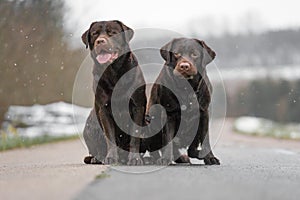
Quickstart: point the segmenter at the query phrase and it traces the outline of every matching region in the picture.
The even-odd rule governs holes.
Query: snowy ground
[[[22,106],[10,106],[5,116],[5,120],[2,125],[2,130],[9,135],[19,134],[19,136],[34,137],[45,135],[49,135],[55,137],[73,135],[82,133],[86,120],[91,109],[63,102],[51,103],[53,104],[44,105]],[[249,135],[268,136],[279,138],[292,139],[300,139],[300,124],[288,123],[290,124],[280,124],[267,119],[245,116],[243,117],[237,118],[233,124],[233,127],[236,132]],[[211,133],[212,138],[216,138],[220,135],[212,130]]]
[[[265,136],[269,136],[278,138],[293,139],[300,139],[300,124],[295,124],[291,123],[287,124],[280,124],[267,119],[252,117],[241,117],[237,119],[236,119],[234,123],[234,129],[238,132],[243,134],[252,135]]]
[[[14,134],[16,133],[21,136],[32,137],[40,136],[45,134],[53,136],[76,135],[74,134],[82,133],[85,123],[87,117],[91,109],[90,108],[86,108],[63,102],[59,102],[46,105],[20,106],[10,106],[5,116],[5,120],[2,125],[2,130],[6,133],[10,133]]]

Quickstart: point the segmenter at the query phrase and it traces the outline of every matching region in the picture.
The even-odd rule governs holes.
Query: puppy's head
[[[105,21],[93,22],[88,30],[83,33],[82,38],[83,43],[86,45],[86,48],[90,47],[92,57],[100,64],[109,64],[113,62],[117,58],[128,50],[128,42],[132,39],[133,35],[133,30],[122,23],[122,22],[115,20],[111,21]]]
[[[193,79],[193,77],[199,73],[201,74],[205,69],[206,65],[208,64],[215,58],[216,54],[213,50],[206,45],[205,42],[197,39],[177,38],[168,43],[162,47],[160,51],[161,55],[166,62],[166,65],[173,68],[173,74],[179,77],[189,79]]]

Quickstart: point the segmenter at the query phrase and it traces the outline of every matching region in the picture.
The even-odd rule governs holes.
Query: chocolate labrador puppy
[[[139,165],[143,164],[140,154],[140,137],[141,133],[136,130],[136,125],[143,126],[146,105],[145,84],[143,75],[136,58],[129,48],[129,41],[133,38],[134,31],[119,21],[115,20],[113,21],[101,21],[92,23],[89,28],[82,36],[82,40],[86,47],[90,49],[90,54],[94,62],[93,73],[93,87],[95,95],[95,102],[94,107],[87,120],[83,135],[89,150],[90,155],[84,159],[85,163],[98,163],[111,164],[118,163],[120,151],[128,153],[128,160],[127,164],[132,165]],[[126,123],[127,130],[122,129],[118,126],[112,111],[112,102],[115,101],[123,102],[130,98],[128,107],[120,107],[116,108],[121,123]],[[119,94],[118,98],[113,100],[112,95],[118,81],[130,70],[135,70],[134,75],[129,75],[118,88]],[[132,94],[128,93],[135,85],[142,85]],[[123,114],[129,112],[130,119]]]
[[[177,38],[163,46],[160,51],[161,55],[165,61],[164,66],[152,88],[150,100],[148,104],[148,108],[155,104],[160,104],[166,109],[166,124],[161,132],[153,137],[151,142],[148,143],[148,148],[150,152],[162,147],[162,156],[157,161],[158,164],[169,164],[174,160],[179,163],[186,162],[190,162],[188,158],[204,159],[205,165],[220,165],[219,161],[214,155],[210,147],[208,130],[209,126],[209,106],[211,99],[212,88],[206,72],[206,65],[210,63],[216,56],[215,52],[205,44],[205,42],[197,39]],[[178,149],[188,147],[188,157],[180,154]],[[188,92],[187,88],[184,84],[184,82],[193,88]],[[195,135],[190,133],[192,129],[197,130]],[[187,104],[180,105],[179,101],[180,99]],[[183,130],[178,126],[183,123]],[[201,143],[201,150],[197,149]],[[169,87],[164,86],[168,83]],[[190,99],[194,98],[194,102]]]

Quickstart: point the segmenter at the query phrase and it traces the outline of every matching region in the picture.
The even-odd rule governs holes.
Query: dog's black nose
[[[106,44],[107,42],[106,38],[102,37],[98,37],[95,42],[97,44]]]
[[[189,71],[191,67],[190,63],[186,62],[182,62],[182,64],[181,62],[179,66],[182,71]]]

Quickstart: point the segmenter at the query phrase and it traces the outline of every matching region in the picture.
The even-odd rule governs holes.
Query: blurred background
[[[227,1],[198,1],[194,0],[180,1],[162,1],[154,0],[146,2],[138,1],[126,1],[116,0],[112,1],[84,0],[0,0],[0,125],[3,121],[10,105],[22,105],[47,104],[60,101],[72,103],[72,92],[75,76],[82,62],[88,53],[81,41],[80,36],[89,26],[92,21],[118,19],[134,29],[145,28],[156,28],[167,29],[178,32],[187,36],[202,39],[217,52],[215,63],[220,71],[225,87],[227,98],[227,117],[234,118],[241,116],[248,116],[267,119],[280,124],[294,123],[300,123],[300,18],[298,1],[294,0],[276,1],[272,0],[246,1],[231,0]],[[294,130],[300,132],[298,124]],[[299,134],[294,136],[299,139]]]

